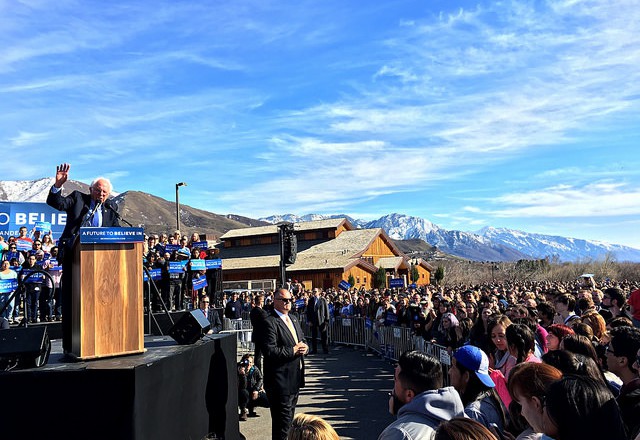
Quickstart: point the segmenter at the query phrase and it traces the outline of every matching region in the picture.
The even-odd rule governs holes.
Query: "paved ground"
[[[320,416],[329,422],[336,430],[341,439],[376,439],[380,433],[394,418],[388,412],[388,393],[392,387],[393,367],[391,363],[373,354],[347,347],[333,347],[329,355],[320,354],[308,356],[306,360],[307,369],[306,380],[307,386],[301,391],[296,413],[303,412]],[[245,422],[240,422],[240,430],[247,440],[269,440],[271,436],[271,420],[268,408],[257,408],[258,418],[250,418]]]

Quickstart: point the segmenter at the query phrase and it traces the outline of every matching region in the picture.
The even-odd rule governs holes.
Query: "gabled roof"
[[[406,259],[401,256],[395,256],[393,257],[383,257],[378,259],[377,266],[380,268],[397,270],[401,267],[403,263],[406,263]]]
[[[297,232],[326,229],[336,229],[344,224],[346,229],[350,230],[354,229],[353,225],[345,218],[336,218],[330,219],[296,223],[294,225],[294,230]],[[269,235],[273,235],[278,233],[278,225],[268,225],[266,226],[252,227],[236,229],[231,230],[227,232],[220,237],[221,240],[254,236]]]

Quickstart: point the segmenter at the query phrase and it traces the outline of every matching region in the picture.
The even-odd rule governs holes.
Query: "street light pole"
[[[180,183],[176,183],[175,187],[176,195],[176,228],[179,232],[180,228],[180,214],[179,193],[179,187],[183,186],[187,186],[187,183],[183,182],[178,182]]]

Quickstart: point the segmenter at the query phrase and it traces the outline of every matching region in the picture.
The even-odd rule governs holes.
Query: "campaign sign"
[[[220,259],[211,259],[209,260],[205,260],[206,269],[221,269],[222,267],[222,260]]]
[[[59,262],[55,259],[52,258],[48,260],[48,263],[50,267],[47,269],[50,271],[60,271],[63,269],[62,268],[59,264]]]
[[[144,242],[144,233],[143,228],[136,227],[132,228],[116,227],[82,227],[79,232],[80,238],[80,242],[83,244],[102,244],[125,243],[133,243]]]
[[[10,261],[13,259],[15,259],[19,261],[20,257],[20,254],[17,252],[6,252],[5,255],[5,260]]]
[[[409,285],[409,288],[416,289],[414,288],[418,288],[417,287],[416,283],[413,283]]]
[[[348,290],[352,287],[347,281],[343,280],[339,283],[338,287],[343,290],[347,291]]]
[[[194,259],[190,260],[190,267],[192,271],[206,270],[206,267],[205,260],[201,259]]]
[[[0,280],[0,293],[8,293],[12,292],[17,289],[18,285],[18,284],[17,280],[13,279],[7,280]]]
[[[300,308],[304,307],[304,299],[302,298],[297,300],[296,299],[295,304],[296,308],[300,309]]]
[[[387,312],[385,318],[385,325],[387,326],[391,326],[396,324],[397,322],[397,315],[394,313]]]
[[[165,253],[172,253],[175,251],[179,250],[181,247],[180,245],[176,244],[166,244],[165,247]]]
[[[149,274],[151,275],[151,279],[154,280],[158,280],[162,279],[162,269],[149,269]],[[147,275],[147,271],[143,271],[144,277],[144,281],[149,281],[149,277]]]
[[[171,273],[183,273],[187,262],[186,260],[184,261],[170,261],[169,263],[169,267],[168,272]]]
[[[35,223],[35,230],[38,231],[45,233],[49,233],[51,230],[51,222],[46,222],[40,221]]]
[[[22,273],[23,278],[23,282],[28,284],[31,283],[42,283],[44,280],[44,274],[40,272],[36,272],[32,270],[26,269],[24,269]]]
[[[365,328],[372,329],[373,327],[373,322],[369,317],[365,318]]]
[[[19,238],[16,241],[17,249],[20,251],[28,251],[32,249],[33,248],[33,244],[31,241]]]
[[[206,241],[202,241],[198,242],[195,242],[191,243],[191,248],[194,249],[192,248],[207,250],[208,248],[208,242]]]
[[[202,276],[201,278],[193,279],[192,285],[193,283],[193,288],[194,290],[198,290],[208,286],[207,280],[206,277]]]
[[[0,234],[6,239],[10,236],[18,236],[18,232],[20,227],[24,226],[31,230],[35,226],[37,222],[44,222],[49,223],[51,232],[56,236],[60,236],[62,233],[66,224],[67,215],[66,212],[59,211],[49,206],[45,203],[13,202],[0,202]]]
[[[392,278],[394,279],[390,279],[389,286],[392,288],[400,288],[404,287],[404,279],[402,278]]]

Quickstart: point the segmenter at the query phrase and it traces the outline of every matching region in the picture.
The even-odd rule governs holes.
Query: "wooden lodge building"
[[[324,289],[333,288],[337,289],[340,282],[353,276],[356,288],[373,289],[375,273],[383,267],[387,273],[387,287],[391,278],[404,278],[405,286],[410,283],[411,263],[415,264],[419,274],[418,285],[430,284],[430,274],[433,268],[423,260],[412,260],[400,251],[383,229],[357,229],[345,218],[333,219],[296,223],[294,229],[297,240],[297,257],[295,263],[286,268],[287,278],[301,282],[308,289],[319,287]],[[249,289],[254,288],[267,290],[277,285],[280,274],[280,255],[279,230],[277,225],[232,229],[220,237],[220,254],[225,289],[234,288]]]

